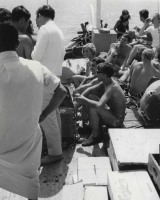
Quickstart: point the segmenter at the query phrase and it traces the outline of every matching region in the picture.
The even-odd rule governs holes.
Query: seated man
[[[84,44],[82,51],[85,58],[87,58],[86,66],[86,70],[85,75],[76,75],[72,76],[72,82],[74,85],[76,89],[81,83],[84,79],[86,77],[90,75],[90,70],[92,62],[92,60],[95,56],[96,52],[96,48],[94,44],[90,43],[89,43],[85,45]]]
[[[83,92],[81,96],[77,97],[76,98],[77,102],[88,105],[90,113],[90,120],[92,128],[92,132],[90,137],[82,143],[82,146],[88,146],[93,145],[99,142],[100,142],[101,137],[100,124],[100,120],[101,120],[109,127],[119,127],[123,124],[125,113],[125,98],[124,93],[120,86],[118,84],[112,77],[114,73],[113,69],[112,64],[108,63],[102,63],[98,65],[97,74],[98,79],[100,83],[94,86],[89,88]],[[100,91],[104,88],[104,92],[100,98],[95,94]]]
[[[141,61],[141,55],[142,51],[146,48],[150,48],[151,50],[152,46],[152,37],[150,33],[147,33],[147,36],[143,36],[141,40],[141,43],[134,45],[131,51],[126,63],[123,67],[123,70],[127,69],[134,59],[138,61]]]
[[[152,80],[155,75],[158,79],[160,78],[160,74],[159,70],[156,69],[152,64],[152,60],[154,56],[153,50],[149,49],[144,49],[142,53],[142,62],[137,62],[134,64],[133,64],[131,69],[130,70],[129,92],[131,96],[135,97],[140,99],[142,96],[144,92]]]
[[[90,70],[92,74],[92,75],[89,76],[84,79],[80,85],[80,86],[85,84],[89,82],[95,78],[97,77],[97,72],[96,74],[97,69],[97,65],[106,61],[104,59],[99,57],[94,57],[96,58],[93,58],[91,65]]]
[[[110,49],[108,53],[108,59],[107,57],[106,61],[111,63],[114,64],[115,68],[114,71],[115,69],[115,76],[119,77],[124,73],[121,71],[121,67],[123,69],[126,64],[126,62],[130,53],[132,48],[129,44],[130,40],[130,36],[128,34],[124,34],[121,38],[119,42],[117,43],[113,43],[111,44]]]

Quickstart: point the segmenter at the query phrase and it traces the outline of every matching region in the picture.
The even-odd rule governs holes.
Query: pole
[[[97,0],[97,14],[96,19],[97,17],[96,24],[97,28],[100,28],[101,12],[101,0]]]
[[[47,1],[47,6],[48,4],[48,0]]]

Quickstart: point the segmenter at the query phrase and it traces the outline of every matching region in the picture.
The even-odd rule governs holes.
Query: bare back
[[[138,62],[133,65],[133,70],[131,74],[130,91],[131,92],[135,94],[138,94],[144,92],[148,86],[148,85],[150,81],[154,75],[152,68],[152,66],[151,65],[146,68],[143,67],[143,62]]]
[[[106,87],[105,86],[105,91],[103,96],[102,97],[102,98],[108,95],[108,91],[110,91],[110,96],[108,100],[108,102],[106,102],[109,107],[110,107],[110,111],[115,115],[120,115],[124,116],[125,114],[125,96],[123,91],[116,81],[113,80],[113,83],[110,85]]]
[[[19,35],[19,37],[20,43],[18,49],[17,47],[17,52],[18,56],[29,59],[31,59],[31,54],[33,50],[33,47],[31,39],[30,40],[29,36],[22,34],[24,35]]]

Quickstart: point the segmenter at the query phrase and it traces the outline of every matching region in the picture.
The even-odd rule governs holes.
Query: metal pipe
[[[97,28],[100,28],[101,12],[101,0],[97,0],[97,11],[96,20],[96,24]]]

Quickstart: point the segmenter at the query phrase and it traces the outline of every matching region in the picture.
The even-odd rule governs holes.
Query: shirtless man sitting
[[[81,93],[89,87],[91,87],[91,86],[96,84],[100,82],[98,81],[97,76],[97,66],[101,63],[105,62],[105,60],[101,58],[97,57],[95,57],[94,59],[93,57],[92,63],[90,69],[90,70],[92,73],[93,74],[87,77],[85,77],[85,78],[82,82],[79,87],[74,90],[73,95],[73,96],[77,93],[81,94]]]
[[[129,44],[131,38],[130,37],[128,34],[124,34],[121,38],[119,42],[117,43],[112,43],[110,47],[110,49],[108,53],[108,57],[107,57],[106,61],[111,63],[114,64],[115,76],[119,77],[125,72],[121,71],[121,67],[123,69],[126,64],[126,62],[130,53],[132,48]]]
[[[98,65],[97,72],[97,76],[100,83],[94,86],[89,88],[83,92],[81,96],[77,97],[76,98],[77,102],[88,105],[90,113],[90,120],[92,128],[92,132],[90,137],[82,143],[82,146],[90,146],[100,142],[101,138],[100,124],[100,120],[101,120],[109,127],[119,127],[123,124],[125,113],[125,97],[123,91],[116,81],[112,78],[114,71],[112,64],[108,63],[102,63]],[[99,98],[96,94],[97,90],[99,92],[103,87],[104,91],[103,95]]]
[[[17,49],[17,54],[21,57],[29,59],[31,59],[31,53],[33,49],[32,41],[31,41],[30,37],[26,34],[26,30],[29,24],[31,15],[27,9],[23,6],[21,6],[23,5],[15,7],[12,11],[11,17],[12,19],[12,24],[17,30],[19,35],[20,43],[18,48]]]
[[[142,62],[138,62],[134,64],[133,65],[130,71],[130,78],[129,93],[134,97],[141,98],[143,94],[147,88],[154,77],[157,77],[157,79],[160,79],[160,71],[153,67],[152,60],[154,56],[153,50],[149,49],[144,49],[142,53]]]

